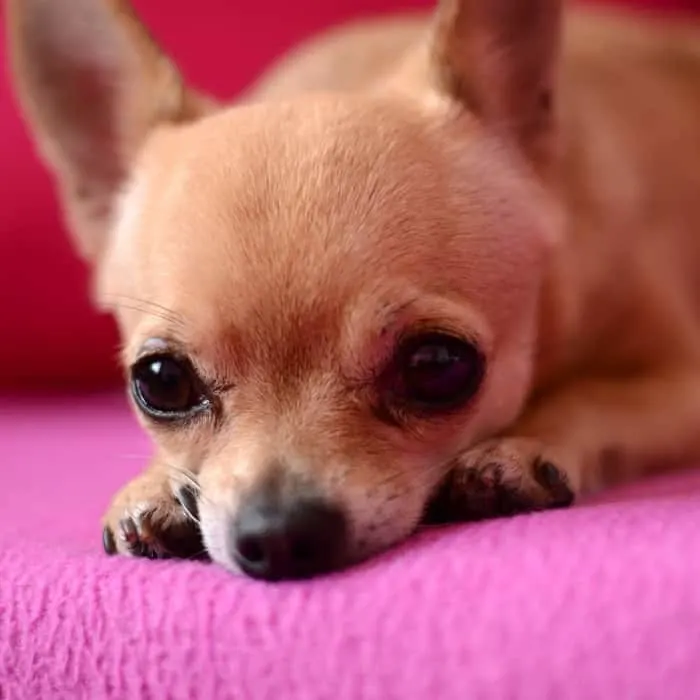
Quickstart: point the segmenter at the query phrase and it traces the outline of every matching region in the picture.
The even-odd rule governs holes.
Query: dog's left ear
[[[16,93],[40,154],[55,177],[63,207],[76,247],[85,259],[93,263],[100,259],[113,220],[118,196],[148,135],[159,125],[191,121],[211,110],[214,104],[186,85],[172,61],[160,50],[134,12],[128,0],[6,0],[8,43]]]
[[[430,43],[431,75],[439,90],[462,104],[487,125],[514,142],[536,165],[549,158],[554,130],[556,106],[556,80],[561,28],[562,0],[441,0],[436,13]]]

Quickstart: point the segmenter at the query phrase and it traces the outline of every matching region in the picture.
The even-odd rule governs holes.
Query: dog
[[[8,0],[9,45],[17,99],[57,189],[77,251],[92,266],[94,303],[117,318],[130,400],[156,447],[151,465],[117,494],[103,521],[107,552],[150,557],[207,557],[233,572],[268,580],[307,578],[357,563],[405,539],[423,522],[465,521],[569,506],[581,494],[700,459],[700,30],[689,21],[649,19],[612,11],[566,8],[560,0],[440,0],[432,15],[420,13],[354,23],[311,40],[286,57],[231,106],[188,86],[125,0]]]

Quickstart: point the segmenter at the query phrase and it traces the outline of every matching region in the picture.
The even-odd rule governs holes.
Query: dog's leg
[[[179,477],[156,459],[151,466],[121,489],[114,498],[103,520],[103,541],[105,550],[110,554],[118,553],[133,556],[153,558],[198,558],[205,555],[199,527],[196,496],[198,487],[193,477]]]
[[[700,457],[700,373],[694,370],[620,379],[582,379],[574,381],[531,405],[516,424],[502,435],[478,445],[458,457],[446,481],[429,510],[428,518],[434,522],[473,519],[567,506],[580,494],[664,468],[689,462]]]

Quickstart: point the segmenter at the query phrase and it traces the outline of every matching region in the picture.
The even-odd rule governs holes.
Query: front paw
[[[187,485],[174,489],[166,476],[146,472],[127,484],[115,497],[103,521],[103,545],[107,553],[155,559],[172,558],[200,558],[206,555],[199,528],[196,497],[191,486]]]
[[[538,441],[527,438],[503,438],[482,443],[458,457],[441,488],[429,508],[427,518],[429,522],[451,522],[463,520],[474,520],[570,506],[574,500],[574,492],[561,455],[555,456]]]

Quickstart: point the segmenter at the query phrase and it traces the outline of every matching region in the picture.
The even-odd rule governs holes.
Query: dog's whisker
[[[181,485],[192,490],[197,499],[213,506],[213,501],[204,494],[196,477],[191,471],[185,468],[162,462],[162,463],[170,472],[172,477]]]
[[[453,460],[451,459],[444,462],[440,462],[425,469],[421,472],[421,476],[432,476],[437,473],[442,473],[447,474],[452,464]],[[389,475],[379,482],[377,483],[377,487],[382,488],[389,485],[405,476],[405,472],[398,471]],[[422,485],[423,482],[416,481],[414,486],[417,488]],[[414,484],[412,480],[409,485]]]
[[[198,493],[201,492],[201,487],[195,476],[187,470],[173,465],[167,465],[168,469],[175,474],[175,475],[184,479],[188,486],[189,486]]]
[[[190,560],[195,561],[201,559],[202,556],[209,556],[209,552],[205,547],[197,552],[191,554],[186,557],[185,556],[185,560]]]
[[[182,509],[189,519],[193,522],[198,526],[201,526],[201,521],[187,506],[187,505],[181,502],[180,504]]]
[[[130,304],[121,302],[119,303],[113,303],[112,306],[117,309],[124,309],[133,311],[137,311],[143,313],[148,314],[167,321],[173,320],[166,315],[162,313],[151,310],[146,309],[140,306],[135,304]]]
[[[184,323],[184,319],[182,315],[163,305],[141,297],[136,297],[128,295],[119,294],[115,294],[107,298],[109,298],[131,302],[147,308],[151,308],[166,314],[174,320],[176,320],[181,323]]]
[[[185,320],[182,315],[160,304],[141,298],[124,295],[111,295],[107,297],[107,302],[112,303],[115,307],[127,309],[153,315],[180,327],[185,326]]]

